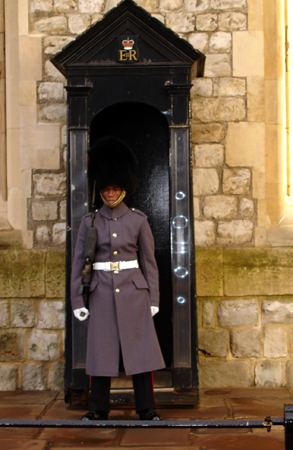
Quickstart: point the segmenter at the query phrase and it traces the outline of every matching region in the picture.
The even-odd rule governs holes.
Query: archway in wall
[[[123,102],[107,107],[96,115],[90,126],[90,144],[103,137],[109,135],[119,138],[126,142],[134,152],[138,160],[139,174],[137,188],[133,197],[128,200],[128,206],[138,208],[146,214],[154,236],[156,252],[156,259],[159,267],[161,300],[160,301],[160,312],[154,318],[158,336],[164,357],[167,369],[164,374],[160,373],[155,374],[155,384],[160,386],[161,380],[165,386],[172,385],[171,372],[169,372],[173,361],[172,310],[171,262],[170,239],[170,185],[169,162],[169,130],[168,123],[164,115],[156,109],[146,104],[133,102]]]

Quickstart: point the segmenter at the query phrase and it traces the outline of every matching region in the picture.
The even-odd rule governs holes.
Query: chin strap
[[[122,202],[126,195],[126,191],[123,189],[122,193],[116,201],[112,203],[108,203],[103,196],[102,191],[100,191],[100,195],[102,200],[105,205],[111,208],[113,208],[117,206]]]

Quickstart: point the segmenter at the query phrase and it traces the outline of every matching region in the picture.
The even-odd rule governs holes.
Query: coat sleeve
[[[72,310],[84,307],[84,301],[82,295],[79,293],[82,282],[82,272],[84,265],[85,261],[84,252],[85,243],[86,239],[87,227],[85,223],[85,217],[83,217],[80,226],[77,238],[74,255],[72,266],[71,281],[71,300]]]
[[[154,253],[155,249],[153,236],[149,225],[146,219],[145,219],[139,233],[138,238],[138,245],[139,259],[140,267],[145,278],[149,286],[150,294],[150,302],[151,306],[155,306],[159,307],[159,282],[158,269],[155,258]]]

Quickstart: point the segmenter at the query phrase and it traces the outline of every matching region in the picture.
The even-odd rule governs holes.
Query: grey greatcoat
[[[94,270],[90,287],[88,335],[86,365],[86,374],[93,376],[119,376],[119,352],[120,344],[126,376],[161,369],[165,366],[155,330],[150,306],[159,306],[158,270],[154,256],[154,246],[153,237],[146,217],[140,210],[130,209],[123,203],[112,209],[104,205],[97,213],[94,224],[97,229],[97,245],[95,258],[96,262],[139,260],[139,268],[123,270],[118,272]],[[72,309],[84,307],[83,297],[78,293],[81,283],[81,274],[84,264],[84,249],[87,227],[91,226],[91,215],[87,214],[82,220],[78,235],[73,263],[71,285],[71,293]]]

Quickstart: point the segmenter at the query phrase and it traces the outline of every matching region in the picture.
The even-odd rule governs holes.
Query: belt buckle
[[[119,270],[120,266],[119,262],[110,262],[110,269],[111,271],[115,270]]]

